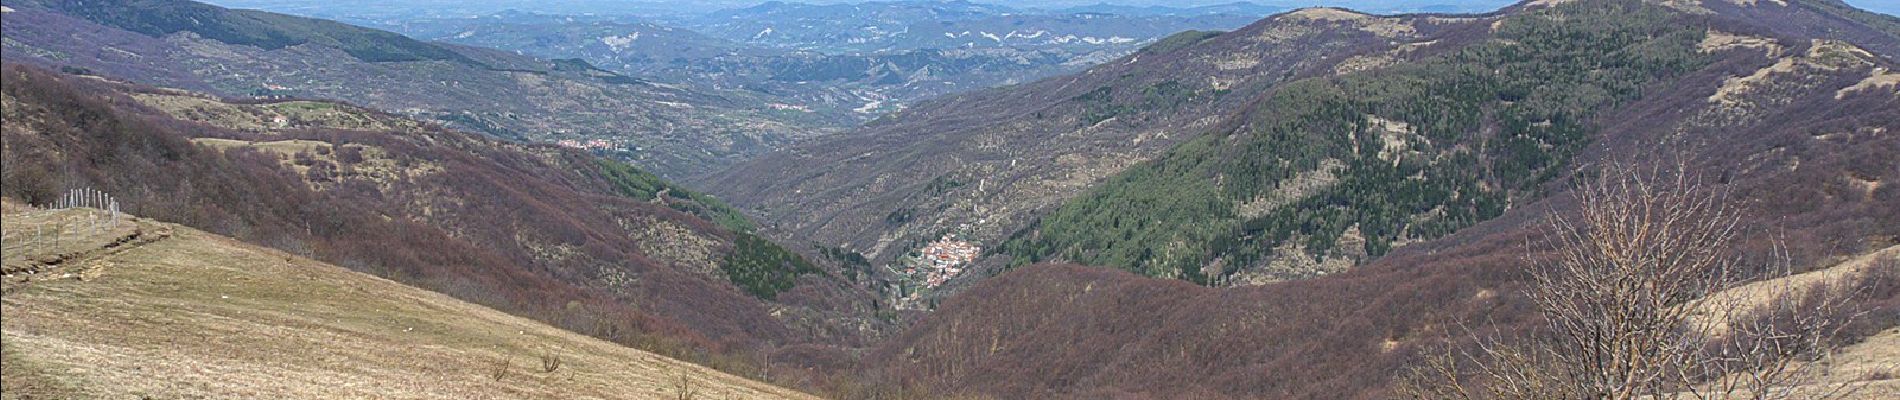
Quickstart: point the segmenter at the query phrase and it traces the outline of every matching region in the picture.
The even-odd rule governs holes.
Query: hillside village
[[[568,139],[563,139],[556,142],[557,145],[564,147],[586,150],[598,150],[602,151],[611,150],[618,150],[627,147],[617,141],[601,139],[590,139],[586,140]]]
[[[412,0],[5,0],[0,92],[0,400],[92,398],[789,399],[1549,399],[1754,398],[1900,399],[1900,242],[1900,6],[1870,13],[1856,4],[1899,0],[1499,0],[1466,14],[1394,0],[1329,0],[1355,8],[1117,0],[1056,9],[1070,0],[782,0],[545,2],[534,12],[492,0],[441,4]]]
[[[966,264],[974,260],[981,252],[981,248],[975,244],[950,235],[944,235],[938,240],[925,245],[914,258],[905,263],[901,272],[912,284],[927,289],[935,289],[963,272]],[[910,297],[914,297],[918,294],[913,292]]]

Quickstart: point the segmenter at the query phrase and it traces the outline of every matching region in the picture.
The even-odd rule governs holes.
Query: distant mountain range
[[[58,58],[85,50],[62,48],[55,30],[97,24],[151,38],[126,38],[125,43],[145,42],[151,57],[111,59],[121,53],[102,52],[94,70],[161,84],[237,95],[294,96],[344,99],[502,137],[544,142],[606,140],[607,151],[669,177],[699,176],[798,141],[825,135],[929,98],[1033,80],[1074,71],[1124,55],[1153,40],[1185,30],[1221,30],[1242,26],[1278,8],[1244,4],[1183,8],[1039,10],[962,2],[879,2],[825,5],[773,2],[703,14],[640,16],[621,14],[551,14],[510,10],[460,16],[451,4],[431,11],[397,12],[388,5],[302,4],[291,0],[234,4],[330,17],[407,36],[255,11],[222,11],[163,2],[133,3],[162,15],[236,17],[228,32],[191,31],[147,21],[145,14],[73,14],[81,20],[11,28],[22,39],[8,44],[27,54]],[[373,85],[337,59],[321,59],[325,68],[297,64],[294,43],[335,47],[356,57],[352,61],[395,67],[409,77]],[[202,46],[179,46],[182,40],[202,40],[235,48],[215,54],[256,53],[218,63],[246,65],[225,76],[185,66],[216,58]],[[468,94],[472,83],[513,92],[542,94],[495,99]],[[572,83],[593,88],[558,99],[555,87]],[[24,2],[18,19],[38,18],[38,2]],[[516,80],[523,73],[541,74],[554,80]],[[294,28],[280,32],[265,29],[275,24]],[[87,3],[43,2],[84,8]],[[313,41],[297,32],[318,32]]]
[[[845,5],[745,4],[702,12],[632,15],[574,12],[612,2],[577,2],[462,13],[504,2],[347,2],[300,9],[313,15],[362,11],[346,23],[173,0],[13,0],[5,4],[0,195],[7,213],[79,186],[114,192],[136,213],[279,251],[387,278],[602,339],[846,399],[932,398],[1393,398],[1401,372],[1436,353],[1543,330],[1527,269],[1552,256],[1549,218],[1577,212],[1576,183],[1619,166],[1687,171],[1743,211],[1731,251],[1742,266],[1837,275],[1864,284],[1846,306],[1869,317],[1847,322],[1822,345],[1881,362],[1900,340],[1900,117],[1900,19],[1835,0],[1533,0],[1478,14],[1382,14],[1342,8],[1302,8],[1247,18],[1214,8],[1088,8],[1088,3],[881,2]],[[188,230],[178,254],[229,254],[240,261],[193,258],[191,268],[233,268],[267,253]],[[1829,379],[1900,389],[1896,372],[1827,363]],[[14,340],[39,334],[8,316],[7,384],[20,381]],[[48,310],[20,299],[63,298],[7,286],[7,310]],[[517,342],[442,345],[486,356]],[[34,268],[61,262],[67,253],[37,249]],[[239,341],[268,333],[219,330],[203,336]],[[156,274],[104,276],[137,289]],[[142,378],[172,371],[155,367],[113,373]],[[1393,3],[1413,11],[1441,9],[1423,0]],[[8,217],[8,263],[20,237]],[[676,366],[649,359],[606,366]],[[283,11],[310,2],[267,0]],[[653,390],[602,394],[647,399]],[[109,265],[87,262],[75,279]]]
[[[701,15],[649,18],[621,15],[566,15],[508,11],[470,17],[364,19],[359,23],[427,40],[516,51],[543,58],[581,58],[605,69],[658,82],[675,82],[709,90],[742,90],[769,98],[784,110],[866,120],[926,98],[1022,82],[1073,71],[1126,54],[1146,42],[1181,31],[1232,29],[1279,9],[1247,5],[1183,8],[1036,10],[963,2],[877,2],[827,5],[771,2]]]
[[[765,96],[740,91],[722,91],[654,83],[597,68],[585,61],[541,59],[498,50],[415,40],[398,34],[332,22],[258,11],[230,10],[183,0],[147,0],[124,2],[38,0],[7,3],[14,11],[4,14],[7,60],[68,67],[140,82],[245,97],[338,99],[499,137],[552,143],[561,140],[607,140],[606,151],[670,177],[702,173],[803,138],[823,135],[849,120],[826,121],[826,116],[776,109]]]
[[[1288,7],[1272,6],[1243,1],[1223,4],[1192,6],[1148,5],[1125,5],[1106,3],[1070,7],[1058,9],[1059,13],[1092,13],[1137,16],[1225,14],[1244,15],[1268,15],[1286,10]]]
[[[1000,47],[1025,48],[1057,47],[1093,47],[1109,44],[1127,44],[1190,29],[1227,29],[1239,26],[1280,9],[1259,7],[1172,9],[1179,12],[1150,12],[1145,9],[1130,13],[1089,11],[1020,9],[963,1],[939,2],[873,2],[827,5],[769,2],[757,6],[723,11],[677,21],[681,26],[731,40],[828,53]]]

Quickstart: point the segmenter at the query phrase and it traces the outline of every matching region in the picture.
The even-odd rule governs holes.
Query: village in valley
[[[585,140],[571,139],[563,139],[556,141],[557,145],[564,147],[586,150],[599,151],[612,151],[626,149],[627,145],[618,141],[601,139],[589,139]]]
[[[896,272],[905,277],[911,287],[922,289],[935,289],[961,273],[982,252],[980,247],[955,235],[946,234],[936,241],[926,244],[912,257],[908,258],[900,265],[902,269]],[[909,297],[917,297],[921,291],[910,291]]]

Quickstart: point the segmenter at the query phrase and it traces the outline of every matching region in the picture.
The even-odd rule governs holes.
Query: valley
[[[155,397],[409,398],[1298,399],[1786,398],[1843,389],[1829,399],[1882,399],[1899,395],[1900,251],[1900,18],[1838,0],[1534,0],[1504,4],[1356,0],[1325,8],[1281,3],[869,1],[865,2],[312,2],[300,0],[5,0],[0,99],[0,206],[4,206],[5,399]]]
[[[801,253],[757,236],[750,221],[721,202],[670,183],[634,167],[556,146],[504,142],[343,104],[322,102],[230,103],[191,92],[135,86],[7,64],[4,102],[7,197],[31,204],[53,204],[66,186],[80,185],[116,195],[129,212],[183,224],[427,289],[613,342],[737,371],[749,371],[770,353],[860,345],[891,325],[876,315],[876,296]]]
[[[1125,55],[1145,43],[1184,30],[1231,30],[1280,9],[1260,5],[1146,10],[1096,9],[1023,9],[967,2],[874,2],[856,5],[813,5],[794,3],[770,3],[697,15],[552,14],[512,10],[476,15],[398,17],[340,14],[335,16],[364,26],[385,29],[427,41],[494,48],[550,59],[581,59],[606,70],[648,80],[686,85],[707,91],[736,91],[762,97],[778,110],[822,120],[862,122],[931,97],[1020,83],[1074,71]]]
[[[1050,260],[1122,267],[1151,275],[1222,285],[1257,284],[1337,272],[1376,258],[1396,247],[1435,238],[1536,200],[1590,143],[1612,143],[1593,135],[1601,114],[1633,101],[1644,81],[1676,78],[1714,63],[1708,30],[1666,33],[1629,22],[1594,32],[1564,32],[1566,37],[1603,45],[1604,52],[1550,42],[1574,53],[1537,50],[1539,39],[1508,36],[1524,16],[1375,16],[1334,9],[1310,9],[1279,15],[1227,34],[1175,36],[1115,63],[1033,84],[950,97],[892,115],[861,130],[761,157],[708,180],[714,192],[788,228],[881,261],[895,260],[943,233],[967,234],[998,256],[985,260],[992,269]],[[1850,15],[1830,16],[1831,8],[1789,11],[1841,23],[1841,42],[1815,42],[1811,51],[1854,53],[1848,42],[1882,47],[1894,37],[1861,40]],[[1838,83],[1880,74],[1892,60],[1868,51],[1825,71]],[[1839,101],[1814,93],[1776,93],[1770,103]],[[1708,129],[1717,123],[1693,115],[1673,117],[1679,130]],[[1579,89],[1547,84],[1560,66],[1580,67],[1559,83],[1590,85]],[[1494,54],[1515,54],[1512,66],[1479,60]],[[1510,87],[1512,69],[1537,76]],[[1651,43],[1615,42],[1641,30]],[[1610,18],[1664,14],[1653,8]],[[1583,66],[1582,60],[1628,60]],[[1862,111],[1892,100],[1876,97]]]

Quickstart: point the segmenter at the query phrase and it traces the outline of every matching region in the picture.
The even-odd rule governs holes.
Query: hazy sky
[[[1900,15],[1900,0],[1846,0],[1847,3],[1861,8],[1892,15]]]

